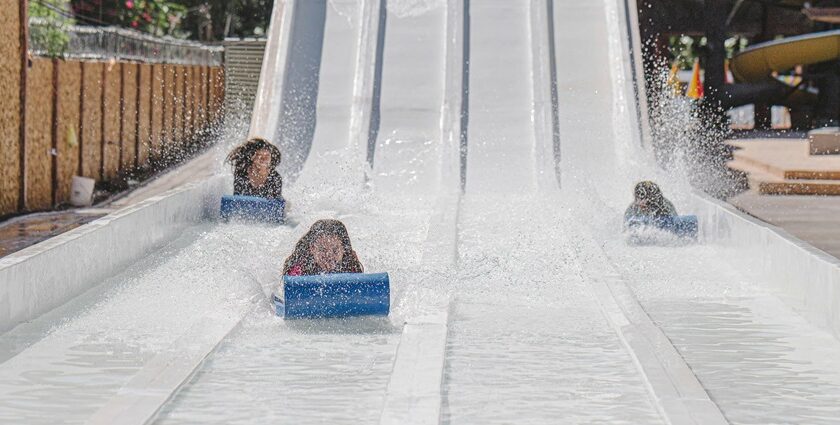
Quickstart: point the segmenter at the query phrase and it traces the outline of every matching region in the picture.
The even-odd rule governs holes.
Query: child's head
[[[233,149],[227,158],[227,161],[233,164],[235,174],[240,175],[245,175],[253,168],[257,171],[263,173],[274,169],[281,163],[281,154],[278,148],[264,139],[260,138],[253,138]]]
[[[345,226],[340,221],[334,220],[320,220],[314,223],[309,232],[311,235],[311,241],[309,247],[309,252],[316,266],[323,270],[330,271],[335,270],[337,265],[341,263],[345,255],[352,250],[348,233]]]
[[[296,265],[300,266],[306,274],[329,273],[352,273],[361,272],[361,267],[358,262],[352,248],[348,232],[343,223],[337,220],[319,220],[313,224],[309,230],[297,244],[293,253],[286,261],[284,273]]]
[[[654,182],[650,181],[643,181],[636,184],[634,191],[634,197],[636,202],[644,204],[651,201],[655,201],[662,197],[661,191],[659,187]]]

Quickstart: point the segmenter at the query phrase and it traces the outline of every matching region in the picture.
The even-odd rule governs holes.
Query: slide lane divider
[[[459,220],[460,202],[465,182],[466,153],[468,113],[469,25],[469,0],[452,0],[447,3],[446,20],[444,92],[441,114],[440,187],[440,194],[431,219],[423,254],[423,263],[450,266],[457,264],[457,224]]]
[[[721,425],[729,423],[717,405],[711,399],[687,363],[660,328],[652,321],[622,277],[612,266],[601,248],[588,235],[578,234],[574,236],[586,254],[577,257],[585,259],[581,263],[582,272],[590,283],[593,295],[624,346],[632,357],[641,374],[661,416],[671,425]]]
[[[553,12],[553,0],[536,0],[530,4],[530,29],[532,64],[534,141],[533,148],[537,185],[543,191],[555,189],[559,184],[559,173],[557,168],[559,163],[559,131],[558,98],[556,88],[557,76],[555,58]]]
[[[285,80],[289,64],[289,56],[291,41],[291,35],[294,29],[294,19],[297,0],[278,0],[274,2],[266,47],[262,63],[259,82],[250,122],[249,137],[262,137],[275,144],[279,144],[277,137],[282,112]]]
[[[364,183],[369,179],[372,168],[371,162],[373,155],[371,144],[372,136],[374,145],[379,123],[379,98],[381,81],[382,65],[381,61],[384,47],[385,28],[386,0],[363,0],[360,9],[360,27],[353,84],[352,104],[350,122],[349,148],[353,156],[351,164],[356,164],[366,171],[359,183]]]
[[[409,320],[405,323],[397,351],[393,368],[388,386],[383,410],[380,419],[380,425],[430,425],[439,423],[441,412],[442,388],[448,330],[449,301],[438,313]]]
[[[228,335],[238,328],[244,318],[266,304],[261,296],[253,302],[251,307],[244,310],[241,315],[218,317],[205,316],[196,321],[187,331],[166,350],[156,355],[125,385],[86,422],[90,425],[108,425],[112,424],[131,425],[141,425],[149,423],[155,419],[162,408],[194,374],[206,359]]]
[[[460,85],[457,92],[453,86],[453,93],[460,93],[459,138],[458,146],[460,157],[460,188],[462,193],[466,187],[467,156],[469,133],[469,103],[470,80],[471,35],[470,0],[454,0],[449,2],[448,11],[453,11],[452,7],[456,7],[454,16],[460,19],[460,24],[447,17],[447,38],[452,44],[452,49],[460,49],[460,66],[452,70],[460,75]],[[458,63],[457,58],[453,58],[453,66]],[[448,78],[450,73],[447,69]]]
[[[431,218],[422,258],[424,264],[452,268],[458,261],[457,240],[460,203],[464,173],[463,155],[466,142],[466,117],[468,105],[466,86],[468,79],[468,0],[452,0],[447,3],[445,58],[444,100],[441,110],[441,130],[440,195]],[[440,423],[442,396],[450,303],[448,298],[436,313],[406,320],[396,354],[380,420],[380,425],[430,425]]]

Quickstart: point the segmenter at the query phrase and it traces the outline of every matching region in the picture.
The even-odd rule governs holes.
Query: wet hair
[[[363,268],[355,252],[352,248],[348,232],[344,224],[337,220],[317,220],[309,230],[297,243],[293,252],[285,261],[282,274],[286,275],[296,266],[301,267],[303,275],[312,275],[324,273],[363,273]],[[341,261],[334,270],[323,270],[318,267],[311,254],[311,248],[317,238],[326,235],[335,235],[340,241],[344,251],[344,255]]]
[[[649,181],[643,181],[638,183],[637,183],[634,189],[634,196],[636,201],[640,201],[644,200],[649,201],[657,201],[663,197],[661,190],[655,182]]]
[[[234,176],[238,178],[243,178],[247,177],[248,172],[253,163],[253,158],[255,153],[264,149],[270,152],[271,158],[270,169],[273,170],[281,163],[281,152],[277,147],[266,140],[262,138],[252,138],[233,149],[226,158],[226,162],[232,163],[234,170]]]
[[[634,192],[635,202],[638,203],[645,200],[645,205],[643,208],[647,213],[656,217],[668,216],[669,212],[673,207],[669,208],[670,203],[664,197],[661,190],[658,185],[651,181],[641,181],[635,187]]]

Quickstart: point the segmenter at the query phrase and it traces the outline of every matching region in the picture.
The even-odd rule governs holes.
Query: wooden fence
[[[11,0],[0,0],[0,36],[4,41],[0,46],[0,97],[4,105],[0,108],[0,216],[26,211],[49,210],[69,200],[71,179],[75,174],[105,182],[128,172],[153,166],[156,162],[173,160],[220,121],[224,98],[224,76],[222,68],[213,66],[154,64],[113,61],[68,61],[45,58],[29,58],[26,49],[26,10]]]

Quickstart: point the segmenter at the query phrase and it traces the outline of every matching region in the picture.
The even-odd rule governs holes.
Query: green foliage
[[[165,35],[177,36],[182,34],[179,33],[180,24],[187,12],[187,8],[185,6],[172,1],[158,0],[125,0],[120,10],[120,19],[123,26],[160,36]]]
[[[671,36],[669,39],[669,50],[672,60],[678,60],[681,69],[691,69],[696,58],[701,56],[707,42],[706,37],[682,35],[678,36]],[[726,58],[731,58],[749,44],[749,40],[743,37],[736,36],[728,39],[724,42],[727,54]]]
[[[30,42],[39,49],[44,49],[49,57],[62,57],[69,42],[69,37],[65,30],[66,26],[74,24],[74,20],[71,17],[69,0],[34,0],[29,3],[29,17],[33,18],[34,24],[30,26]]]
[[[158,36],[167,35],[206,41],[217,41],[229,36],[239,37],[261,35],[267,30],[273,4],[273,0],[70,0],[72,10],[81,25],[112,25],[135,29]]]
[[[690,69],[693,65],[694,61],[699,55],[698,48],[703,45],[705,45],[705,37],[693,37],[685,35],[679,36],[671,36],[669,39],[669,50],[671,54],[671,57],[679,63],[681,69]]]
[[[178,2],[186,6],[189,11],[184,21],[182,29],[189,34],[191,38],[205,41],[222,40],[225,36],[238,37],[246,37],[264,34],[267,30],[273,5],[273,0],[178,0]]]
[[[85,25],[111,25],[129,28],[159,36],[165,35],[176,36],[182,34],[179,30],[183,19],[187,12],[187,8],[182,1],[154,0],[72,0],[72,9],[78,20]]]
[[[111,25],[134,29],[158,36],[166,35],[206,41],[221,41],[225,36],[244,37],[264,34],[268,27],[274,0],[69,0],[72,12],[81,25]],[[48,0],[29,0],[35,2]]]

